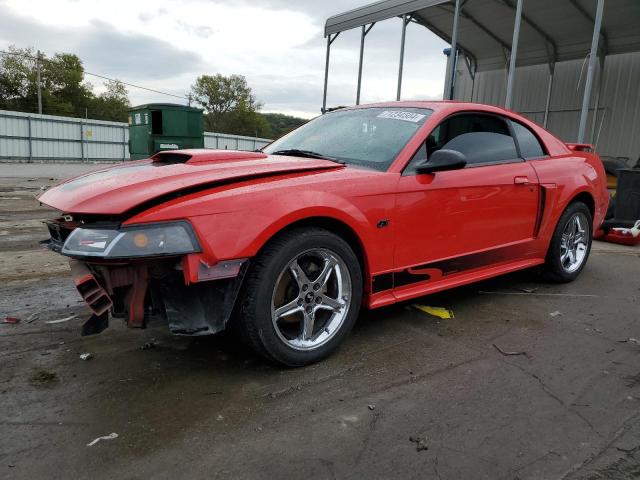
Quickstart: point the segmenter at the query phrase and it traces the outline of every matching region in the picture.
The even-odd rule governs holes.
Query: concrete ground
[[[51,166],[43,176],[39,168],[0,164],[0,323],[8,314],[23,319],[16,325],[0,324],[0,479],[39,478],[267,478],[574,479],[627,479],[640,477],[640,249],[595,243],[588,265],[578,281],[565,285],[542,284],[532,272],[523,272],[421,299],[419,303],[452,308],[456,319],[444,320],[423,314],[407,303],[363,314],[351,335],[337,353],[322,363],[299,369],[283,369],[266,363],[244,351],[225,335],[196,339],[172,337],[163,327],[130,331],[118,322],[100,336],[80,338],[79,327],[89,314],[74,289],[63,258],[38,248],[37,241],[47,236],[40,220],[50,214],[32,198],[45,186],[77,169]],[[117,437],[88,446],[93,439],[114,433]],[[59,323],[46,323],[73,315],[78,317]],[[79,356],[87,351],[93,357],[83,362]]]

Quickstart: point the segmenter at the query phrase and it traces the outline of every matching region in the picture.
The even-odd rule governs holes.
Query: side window
[[[431,139],[433,151],[440,149],[447,149],[456,150],[466,155],[468,164],[487,163],[514,160],[518,158],[515,143],[504,120],[495,116],[479,114],[463,114],[452,117],[441,124],[440,129],[437,136]]]
[[[470,113],[452,116],[441,123],[429,134],[425,143],[426,147],[426,155],[428,159],[436,151],[442,149],[457,150],[466,156],[468,165],[509,161],[521,161],[518,155],[514,139],[511,135],[506,119],[492,115]],[[408,164],[404,174],[414,174],[416,165],[424,160],[424,149],[421,147]]]
[[[512,126],[520,149],[521,154],[524,159],[538,158],[546,155],[540,143],[535,135],[525,126],[515,121],[511,121]]]
[[[423,143],[416,152],[413,156],[410,162],[411,165],[416,165],[422,162],[427,160],[428,157],[427,150],[424,143]]]
[[[414,175],[416,172],[416,166],[427,160],[428,157],[427,152],[426,144],[422,143],[409,162],[405,168],[403,175]]]

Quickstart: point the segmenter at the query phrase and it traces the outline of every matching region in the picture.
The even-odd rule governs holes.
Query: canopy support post
[[[577,143],[583,143],[585,135],[586,125],[588,113],[594,73],[598,59],[598,46],[603,14],[604,0],[597,0],[596,14],[592,39],[590,55],[584,92],[577,138]]]
[[[549,79],[546,98],[543,125],[546,130],[547,127],[549,114],[552,91],[554,79],[555,69],[555,63],[551,63],[549,66]]]
[[[326,60],[325,67],[324,88],[323,99],[323,103],[321,111],[324,114],[326,111],[327,96],[328,84],[329,64],[330,56],[330,49],[331,45],[335,39],[339,36],[340,32],[332,35],[330,33],[327,37]]]
[[[505,104],[505,108],[510,109],[512,104],[513,94],[513,86],[516,66],[517,58],[517,53],[523,5],[523,0],[518,0],[516,9],[512,44],[509,65]]]
[[[356,105],[360,104],[361,87],[362,79],[363,59],[365,42],[365,38],[371,29],[375,24],[375,22],[368,27],[365,25],[362,26],[361,40],[360,47],[359,65],[358,74],[357,90],[356,99]]]
[[[400,53],[399,66],[397,86],[397,91],[396,100],[399,101],[401,97],[402,81],[403,74],[404,54],[405,47],[406,29],[407,25],[410,21],[410,16],[403,14],[402,19],[402,29],[401,40]]]
[[[448,69],[446,75],[447,83],[445,86],[445,91],[444,100],[452,100],[453,98],[454,80],[456,64],[457,52],[458,28],[461,5],[461,0],[455,0],[455,6],[453,22],[453,28],[451,40],[451,49],[447,65]]]
[[[465,62],[467,66],[469,75],[470,75],[472,82],[471,87],[470,102],[473,102],[473,98],[475,85],[476,73],[477,66],[473,64],[471,60],[465,55]]]
[[[599,111],[599,107],[600,99],[604,83],[604,78],[605,56],[600,56],[599,67],[598,87],[596,91],[596,95],[594,105],[594,113],[592,119],[592,123],[591,130],[590,134],[591,142],[595,144],[595,133],[597,122],[598,115]]]

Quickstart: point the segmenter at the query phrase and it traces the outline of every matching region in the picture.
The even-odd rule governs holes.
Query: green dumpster
[[[129,111],[129,150],[131,159],[140,159],[149,157],[159,151],[192,148],[204,148],[203,121],[203,113],[201,109],[176,104],[158,103],[132,107]]]

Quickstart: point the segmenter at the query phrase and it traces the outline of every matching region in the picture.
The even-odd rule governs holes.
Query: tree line
[[[105,90],[97,96],[93,91],[93,85],[85,80],[84,68],[78,56],[66,53],[57,53],[52,57],[40,56],[40,68],[41,100],[43,113],[54,115],[82,117],[89,116],[101,120],[126,121],[129,106],[128,93],[124,85],[116,80],[109,80],[104,84]],[[35,59],[37,55],[33,48],[20,49],[10,46],[9,54],[1,56],[0,67],[0,109],[30,112],[38,112],[38,73]]]
[[[42,110],[44,114],[90,118],[94,119],[127,122],[130,105],[129,94],[125,84],[117,80],[109,80],[104,83],[102,93],[94,94],[94,86],[85,79],[85,71],[82,61],[77,55],[66,53],[56,53],[51,58],[41,55],[36,63],[37,53],[33,48],[18,48],[11,46],[8,54],[0,55],[0,109],[27,112],[38,112],[38,62],[40,67],[40,83]],[[189,97],[194,105],[203,109],[205,117],[205,131],[270,138],[277,138],[307,121],[301,118],[275,113],[261,113],[262,105],[256,98],[245,77],[240,75],[200,75],[191,87]]]

